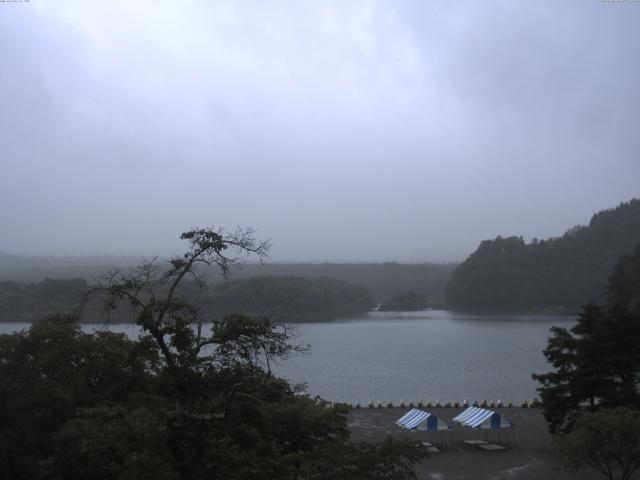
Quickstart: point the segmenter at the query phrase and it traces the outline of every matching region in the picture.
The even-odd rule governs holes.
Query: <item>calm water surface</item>
[[[307,381],[309,393],[320,395],[327,399],[365,403],[371,400],[426,400],[437,401],[488,400],[519,401],[536,398],[536,384],[531,378],[531,372],[541,373],[550,370],[542,353],[552,325],[570,326],[574,321],[573,317],[470,315],[438,310],[417,312],[372,312],[363,317],[331,322],[299,324],[296,332],[299,342],[312,345],[310,352],[281,363],[277,368],[278,373],[296,383]],[[115,325],[110,329],[125,332],[134,338],[137,334],[137,326]],[[10,332],[25,328],[27,324],[0,324],[0,332]],[[83,329],[89,331],[102,327],[84,324]]]
[[[311,352],[307,357],[295,358],[281,365],[279,369],[280,374],[294,381],[307,381],[310,393],[337,400],[367,402],[371,400],[437,400],[441,401],[482,400],[520,401],[535,398],[537,383],[531,379],[531,372],[541,373],[550,370],[542,351],[546,345],[550,327],[554,325],[569,326],[575,321],[572,317],[466,315],[440,310],[417,312],[372,312],[363,318],[331,323],[305,324],[297,326],[301,342],[311,343]]]

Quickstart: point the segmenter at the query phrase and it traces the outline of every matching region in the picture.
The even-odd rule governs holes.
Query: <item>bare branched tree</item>
[[[189,245],[187,252],[162,263],[155,258],[143,262],[127,271],[113,270],[97,280],[93,293],[97,293],[104,299],[109,312],[123,304],[132,308],[134,321],[157,346],[174,386],[176,410],[185,415],[183,399],[191,397],[192,389],[200,390],[212,412],[221,411],[218,415],[226,417],[231,405],[240,400],[257,400],[253,392],[266,382],[274,381],[271,370],[274,361],[287,358],[292,354],[306,351],[308,347],[294,343],[290,326],[266,317],[255,318],[241,313],[205,319],[213,325],[208,332],[203,332],[203,322],[192,299],[186,300],[181,297],[185,280],[190,279],[200,288],[205,287],[205,275],[199,267],[218,267],[226,277],[241,258],[252,255],[263,261],[267,256],[270,242],[256,240],[253,231],[239,228],[232,233],[210,228],[197,228],[182,234],[180,238],[187,241]],[[218,385],[214,389],[201,390],[203,384]]]
[[[123,303],[129,304],[133,309],[135,322],[155,340],[169,368],[173,368],[186,361],[195,361],[202,347],[215,341],[211,338],[203,338],[202,324],[196,307],[180,298],[176,290],[186,278],[194,280],[199,287],[204,287],[205,275],[198,267],[205,266],[218,266],[225,276],[229,274],[232,268],[241,258],[255,256],[262,262],[267,258],[270,242],[256,240],[253,230],[238,227],[234,232],[211,228],[195,228],[181,234],[180,239],[188,241],[188,249],[183,255],[173,257],[165,264],[160,263],[157,258],[147,260],[127,271],[113,270],[98,279],[92,293],[99,293],[105,296],[108,310],[113,310]]]

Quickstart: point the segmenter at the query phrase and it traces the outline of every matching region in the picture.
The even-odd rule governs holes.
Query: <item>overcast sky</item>
[[[21,3],[0,3],[0,251],[25,254],[170,254],[182,251],[178,233],[197,225],[250,226],[273,243],[273,261],[454,261],[464,259],[483,240],[500,234],[542,238],[559,235],[577,223],[587,223],[592,213],[640,195],[640,3],[613,3],[596,0],[558,1],[313,1],[270,2],[33,0]]]

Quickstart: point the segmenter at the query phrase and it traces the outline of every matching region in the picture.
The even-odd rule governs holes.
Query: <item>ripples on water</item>
[[[300,324],[296,327],[299,343],[311,344],[311,352],[282,363],[276,369],[278,373],[296,383],[308,382],[308,392],[331,400],[361,402],[394,400],[469,401],[486,399],[518,402],[536,397],[536,384],[531,378],[531,372],[541,373],[550,370],[542,353],[546,345],[550,327],[554,325],[570,326],[574,318],[525,315],[470,315],[438,310],[416,312],[372,312],[363,317],[338,321]],[[111,330],[124,332],[135,339],[139,329],[131,325],[112,325]],[[27,324],[0,324],[0,331],[9,332],[27,328]],[[102,327],[94,325],[82,325],[86,332]]]

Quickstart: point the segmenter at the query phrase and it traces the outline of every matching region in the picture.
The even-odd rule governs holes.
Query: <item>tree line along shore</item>
[[[269,316],[222,312],[212,322],[208,313],[188,299],[203,283],[196,264],[215,265],[227,275],[235,258],[226,256],[229,246],[263,258],[266,247],[241,231],[230,234],[200,228],[181,235],[189,246],[187,252],[166,262],[146,261],[127,271],[111,271],[92,284],[89,296],[110,313],[125,308],[142,333],[135,341],[112,331],[83,332],[78,324],[84,311],[67,314],[50,314],[24,331],[0,336],[0,471],[2,478],[160,478],[327,479],[410,480],[428,463],[426,446],[410,437],[360,438],[355,434],[349,406],[306,395],[304,385],[293,385],[271,372],[273,363],[306,351],[306,346],[294,343],[287,324]],[[640,466],[640,351],[640,245],[617,260],[605,286],[605,302],[585,304],[572,328],[553,327],[545,352],[551,372],[530,372],[539,385],[539,407],[549,431],[556,456],[549,458],[570,472],[587,466],[609,478],[629,480]],[[246,287],[224,295],[229,309],[236,309]],[[353,296],[370,302],[367,290],[358,287],[351,290]],[[281,276],[276,283],[288,278],[285,288],[292,289],[300,280]],[[322,279],[325,294],[336,281]],[[354,409],[373,413],[385,411],[381,408]],[[262,293],[267,287],[258,281],[254,290]],[[57,281],[43,286],[56,290]]]
[[[594,214],[588,225],[573,227],[560,237],[527,242],[521,237],[499,237],[484,241],[462,264],[405,264],[393,263],[359,264],[245,264],[233,271],[232,280],[226,280],[216,269],[204,268],[208,281],[204,289],[187,282],[181,288],[189,300],[215,315],[236,311],[272,315],[297,321],[324,320],[362,314],[379,304],[382,311],[398,311],[417,310],[428,307],[475,311],[526,312],[557,314],[575,314],[584,303],[604,300],[606,281],[616,262],[622,255],[631,253],[640,242],[640,200],[636,199]],[[65,312],[76,307],[96,276],[104,275],[117,261],[121,269],[140,258],[100,257],[67,259],[22,257],[0,253],[0,321],[28,321],[53,312]],[[85,312],[86,321],[103,321],[104,317],[98,309],[88,306]],[[127,321],[120,313],[112,321]]]

